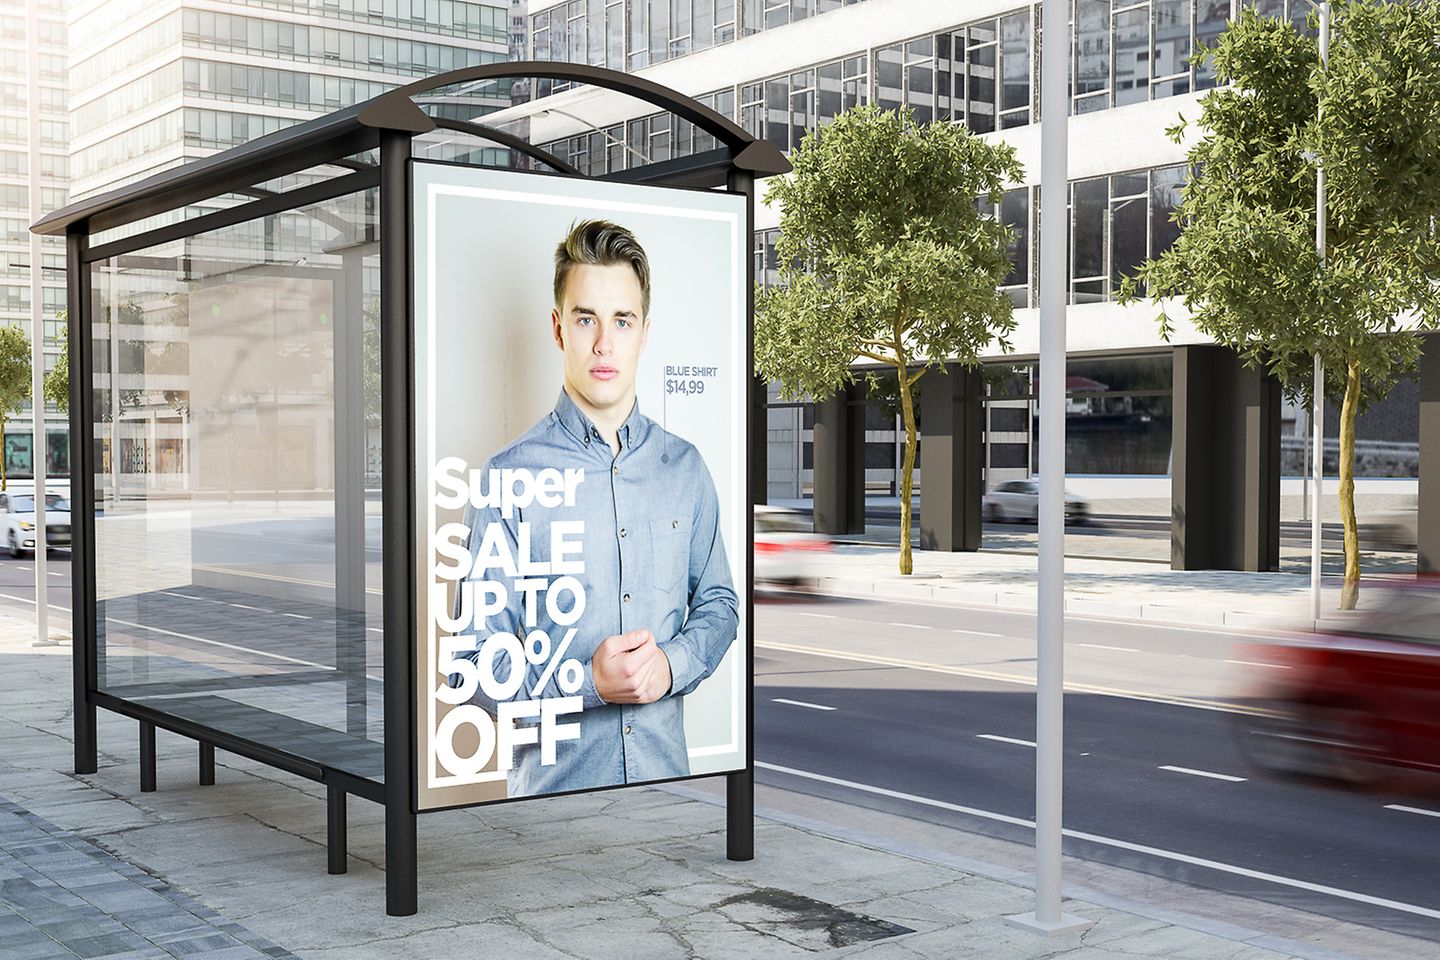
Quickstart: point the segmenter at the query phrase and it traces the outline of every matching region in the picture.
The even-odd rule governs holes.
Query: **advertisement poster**
[[[746,220],[742,196],[418,162],[414,164],[418,576],[419,807],[427,809],[732,771],[745,768],[746,644],[745,585]]]

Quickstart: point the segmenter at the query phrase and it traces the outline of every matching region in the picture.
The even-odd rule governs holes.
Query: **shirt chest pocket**
[[[691,531],[691,520],[687,517],[662,517],[649,521],[654,582],[657,589],[668,592],[684,587],[688,578]]]

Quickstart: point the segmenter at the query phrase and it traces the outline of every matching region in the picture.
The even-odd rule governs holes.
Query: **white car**
[[[828,537],[814,533],[811,517],[798,511],[783,508],[757,505],[754,510],[754,577],[756,584],[771,584],[802,585],[819,575],[821,563],[833,548]]]
[[[0,523],[4,530],[4,540],[13,558],[21,556],[27,551],[33,553],[36,547],[35,530],[35,504],[33,492],[0,492]],[[46,546],[70,548],[71,543],[71,522],[69,501],[62,494],[46,492]]]
[[[1038,522],[1039,481],[1035,479],[1003,482],[982,498],[982,513],[984,519],[996,522]],[[1067,523],[1082,524],[1089,520],[1089,504],[1083,498],[1065,491],[1065,511]]]

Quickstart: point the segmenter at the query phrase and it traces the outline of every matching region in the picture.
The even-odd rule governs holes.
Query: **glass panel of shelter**
[[[380,532],[378,196],[369,190],[99,261],[92,265],[94,377],[98,689],[370,780],[381,779]]]

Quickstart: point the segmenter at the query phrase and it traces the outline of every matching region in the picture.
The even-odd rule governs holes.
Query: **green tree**
[[[1246,364],[1272,371],[1288,395],[1307,403],[1313,395],[1313,356],[1320,354],[1328,382],[1344,384],[1340,421],[1340,510],[1344,525],[1345,577],[1341,607],[1354,608],[1360,582],[1359,544],[1354,505],[1355,427],[1357,415],[1416,365],[1421,344],[1414,329],[1434,327],[1440,318],[1440,292],[1433,281],[1440,258],[1434,219],[1440,199],[1440,4],[1404,4],[1367,0],[1338,0],[1333,6],[1329,66],[1321,67],[1317,38],[1247,9],[1208,52],[1221,85],[1201,100],[1200,136],[1187,155],[1192,173],[1175,216],[1183,231],[1173,248],[1146,264],[1126,284],[1121,299],[1134,299],[1142,290],[1154,299],[1181,298],[1199,330],[1235,350]],[[1315,249],[1317,163],[1326,170],[1327,253],[1322,261]],[[1184,121],[1169,132],[1178,143],[1184,135]],[[1167,337],[1172,324],[1161,309],[1161,330]]]
[[[8,481],[6,470],[5,421],[10,414],[19,412],[23,403],[31,394],[30,340],[22,328],[14,324],[0,325],[0,490],[6,490]]]
[[[65,322],[67,317],[67,312],[63,309],[57,312],[56,317],[62,324],[60,350],[55,364],[45,376],[43,382],[43,394],[46,401],[55,403],[59,410],[67,412],[69,397],[68,353],[68,326]]]
[[[915,397],[918,380],[948,360],[977,365],[980,351],[993,342],[1009,350],[1008,335],[1015,327],[1010,299],[996,290],[1012,266],[1007,251],[1012,231],[980,210],[977,197],[997,204],[1004,184],[1018,180],[1023,172],[1011,146],[986,141],[951,123],[918,124],[911,115],[869,106],[854,108],[806,138],[790,158],[794,173],[771,182],[764,201],[782,206],[779,240],[780,286],[756,292],[755,359],[758,374],[779,383],[784,397],[825,399],[856,379],[850,365],[859,358],[892,367],[906,439],[902,467],[900,573],[912,574],[911,505],[917,438]]]

